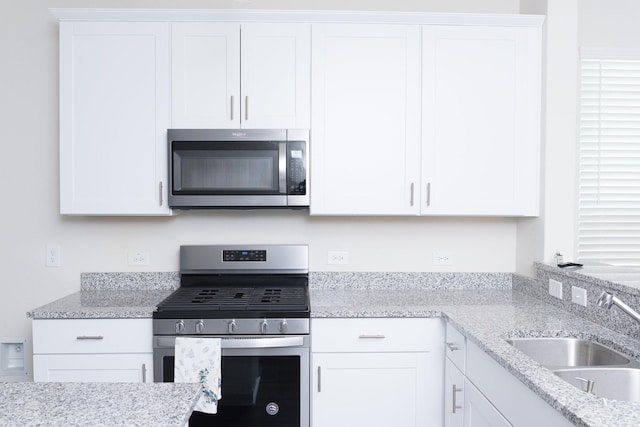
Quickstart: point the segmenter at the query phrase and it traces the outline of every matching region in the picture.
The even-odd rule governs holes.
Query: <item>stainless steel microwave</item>
[[[169,165],[169,206],[176,209],[278,207],[309,207],[309,130],[274,130],[188,129],[168,129]]]

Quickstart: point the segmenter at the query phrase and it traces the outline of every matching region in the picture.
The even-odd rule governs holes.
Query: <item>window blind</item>
[[[579,186],[578,257],[581,262],[597,261],[620,266],[640,266],[640,52],[623,52],[583,51],[581,55],[580,97]]]

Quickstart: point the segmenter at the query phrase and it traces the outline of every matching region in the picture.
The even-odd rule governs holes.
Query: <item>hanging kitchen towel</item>
[[[211,414],[217,413],[217,402],[222,398],[221,389],[221,338],[205,338],[177,337],[175,338],[174,382],[198,382],[202,384],[202,395],[193,410]]]

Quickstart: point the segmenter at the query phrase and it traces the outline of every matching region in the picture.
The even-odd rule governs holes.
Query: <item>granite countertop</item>
[[[186,383],[150,383],[146,384],[134,383],[45,383],[17,382],[0,384],[0,426],[42,426],[46,425],[65,426],[138,426],[181,427],[185,426],[200,395],[200,384]]]
[[[506,342],[506,338],[528,336],[568,336],[596,340],[640,360],[640,341],[602,326],[561,308],[512,289],[512,275],[500,273],[310,273],[311,318],[337,317],[442,317],[448,320],[469,339],[577,426],[640,426],[640,403],[608,400],[589,395],[568,384]],[[110,318],[151,318],[157,304],[175,289],[177,282],[176,276],[169,273],[149,276],[151,283],[164,283],[162,287],[149,289],[140,276],[131,274],[114,276],[107,273],[91,273],[83,277],[82,291],[30,311],[27,316],[35,319]],[[619,286],[631,285],[633,291],[636,278],[604,266],[578,272],[566,272],[567,276],[583,277],[589,272],[598,285],[611,285],[607,280],[629,278],[629,282]],[[135,287],[142,283],[138,289],[131,289],[131,283]]]
[[[424,289],[312,289],[312,318],[335,317],[432,317],[441,316],[449,320],[457,329],[573,423],[579,426],[640,426],[640,403],[608,400],[584,393],[561,379],[507,343],[505,339],[512,337],[533,336],[567,336],[592,339],[603,343],[640,360],[640,342],[519,292],[501,289],[470,289],[466,290]]]
[[[117,289],[113,290],[82,290],[27,312],[27,316],[33,319],[87,319],[106,318],[110,319],[133,318],[151,318],[159,302],[171,294],[172,290],[165,289],[147,290],[126,290]]]

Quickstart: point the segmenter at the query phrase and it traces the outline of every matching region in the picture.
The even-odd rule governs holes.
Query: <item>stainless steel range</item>
[[[153,317],[154,349],[154,378],[156,382],[173,382],[175,336],[206,336],[222,338],[222,398],[219,403],[217,414],[211,415],[195,412],[190,420],[190,425],[242,426],[307,427],[309,423],[309,327],[308,250],[307,245],[230,245],[226,246],[181,246],[180,251],[181,287],[160,303]]]

